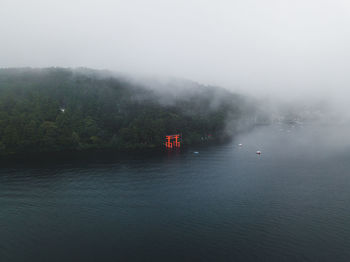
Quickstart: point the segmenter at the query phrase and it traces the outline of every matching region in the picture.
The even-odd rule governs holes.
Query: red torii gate
[[[166,148],[180,148],[180,142],[181,138],[180,134],[176,134],[174,135],[168,135],[164,138],[166,138],[166,140],[165,144]]]

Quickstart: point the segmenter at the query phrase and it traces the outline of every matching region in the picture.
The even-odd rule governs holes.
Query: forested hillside
[[[132,150],[148,148],[161,148],[165,134],[182,133],[184,146],[204,142],[210,138],[214,140],[226,137],[233,133],[244,108],[249,108],[242,102],[240,97],[227,91],[198,85],[178,95],[172,86],[171,95],[167,96],[167,87],[157,87],[159,91],[152,89],[152,83],[148,83],[148,88],[139,83],[130,81],[123,77],[116,77],[112,73],[83,69],[67,69],[57,68],[37,69],[24,68],[20,69],[0,69],[0,155],[37,152],[50,152],[70,150],[102,149],[107,148],[119,150]],[[230,123],[230,129],[227,133],[227,123]]]

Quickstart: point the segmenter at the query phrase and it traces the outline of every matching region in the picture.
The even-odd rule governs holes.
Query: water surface
[[[155,155],[106,156],[100,155],[87,160],[55,161],[4,165],[0,170],[0,261],[215,261],[348,261],[350,257],[350,147],[324,138],[330,135],[312,127],[272,125],[268,127],[261,127],[239,136],[230,144],[200,148],[192,148],[184,152]],[[254,153],[258,150],[263,151],[260,157]]]

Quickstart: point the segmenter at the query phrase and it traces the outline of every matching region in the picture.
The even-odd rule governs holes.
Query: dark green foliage
[[[224,136],[225,123],[228,119],[237,120],[241,114],[237,96],[222,90],[219,96],[213,88],[198,87],[198,91],[185,96],[173,98],[169,104],[160,104],[161,97],[159,93],[130,82],[101,72],[90,70],[77,70],[50,68],[48,69],[0,69],[0,155],[22,153],[111,148],[118,150],[129,150],[147,148],[161,148],[165,134],[182,133],[184,144],[198,143],[211,137],[216,138]],[[218,101],[213,105],[214,95]]]

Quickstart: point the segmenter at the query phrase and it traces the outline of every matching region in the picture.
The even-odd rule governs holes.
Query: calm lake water
[[[277,125],[257,128],[251,132],[240,135],[230,144],[200,148],[192,148],[184,152],[170,154],[121,156],[113,155],[63,161],[47,161],[19,164],[7,164],[0,168],[0,261],[213,261],[350,261],[350,149],[338,133],[309,126],[285,126]],[[257,149],[263,151],[260,156],[256,154]]]

